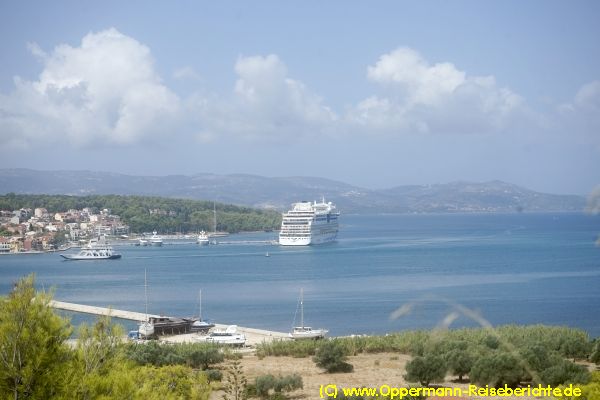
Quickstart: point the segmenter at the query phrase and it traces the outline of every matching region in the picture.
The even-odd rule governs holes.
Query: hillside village
[[[80,210],[70,209],[65,212],[49,213],[46,208],[22,208],[17,210],[0,210],[0,253],[12,253],[46,251],[56,250],[66,243],[79,241],[102,235],[110,235],[115,236],[128,235],[130,227],[122,222],[120,216],[112,214],[110,209],[97,210],[92,208],[84,208]]]

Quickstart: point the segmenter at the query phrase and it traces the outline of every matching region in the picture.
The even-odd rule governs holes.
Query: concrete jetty
[[[94,315],[107,316],[140,322],[146,321],[147,317],[159,317],[158,315],[135,312],[102,307],[85,305],[52,300],[49,305],[54,308],[69,311]],[[243,333],[247,338],[248,345],[255,345],[264,341],[269,342],[275,340],[289,340],[289,335],[286,333],[238,326],[237,333]],[[166,342],[190,342],[197,341],[199,334],[195,333],[190,333],[178,335],[168,336],[163,339]],[[226,324],[215,324],[215,329],[224,330],[230,325]]]
[[[69,311],[102,316],[110,316],[112,317],[141,322],[147,320],[147,317],[159,317],[158,315],[135,312],[102,307],[93,306],[78,304],[52,300],[49,305],[54,308]]]

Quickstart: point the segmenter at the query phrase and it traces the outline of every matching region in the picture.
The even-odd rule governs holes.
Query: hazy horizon
[[[600,3],[547,1],[465,2],[382,2],[374,4],[335,1],[325,3],[149,2],[5,2],[0,4],[0,168],[26,168],[40,170],[85,170],[149,176],[240,173],[270,177],[304,176],[330,179],[369,189],[466,181],[481,182],[499,180],[544,193],[588,195],[600,182],[600,28],[596,18],[600,13]]]

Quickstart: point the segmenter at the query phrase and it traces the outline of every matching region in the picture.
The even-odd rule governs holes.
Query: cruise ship
[[[338,231],[338,219],[340,214],[336,211],[336,207],[331,202],[327,202],[323,199],[321,203],[313,202],[300,202],[292,204],[292,209],[285,213],[283,213],[282,224],[279,236],[279,244],[285,246],[304,246],[314,244],[320,244],[330,242],[336,239]]]

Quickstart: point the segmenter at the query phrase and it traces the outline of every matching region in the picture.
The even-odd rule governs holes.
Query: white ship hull
[[[279,244],[283,246],[306,246],[311,244],[311,238],[309,237],[280,237],[279,240]]]
[[[279,237],[279,244],[283,246],[302,246],[323,244],[333,242],[337,239],[337,232],[332,232],[334,233],[312,235],[309,237]]]

